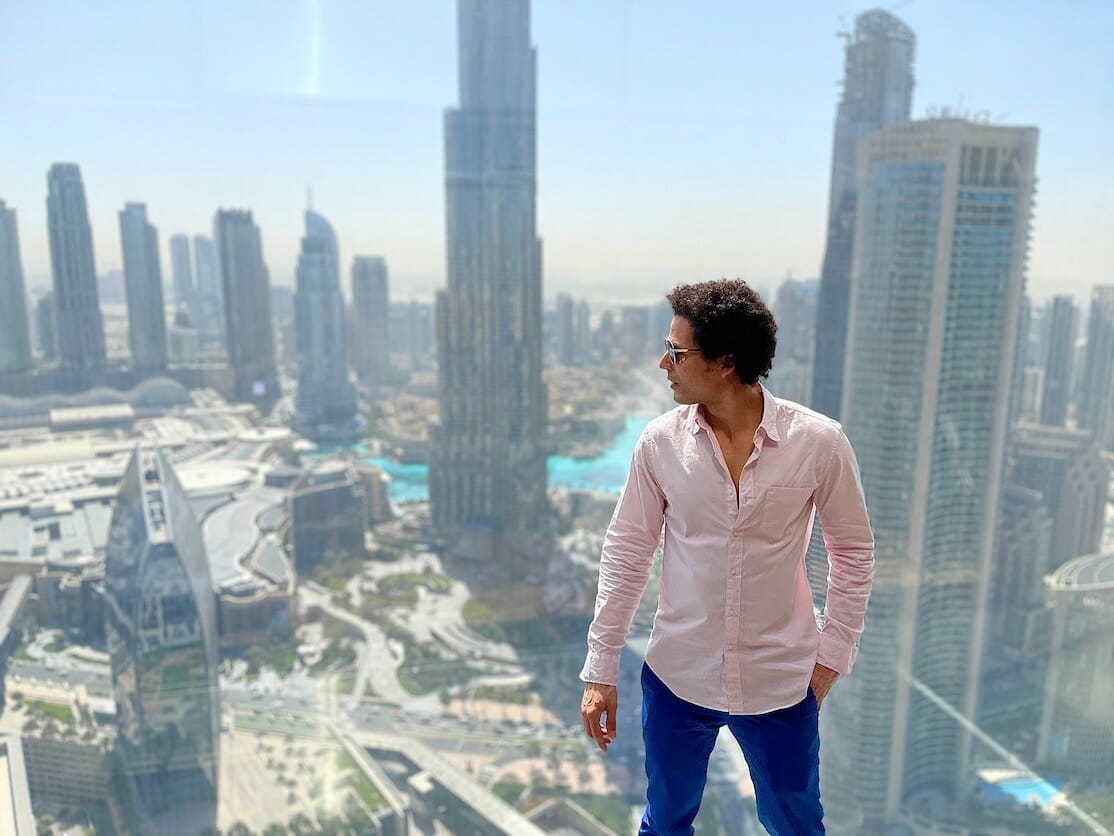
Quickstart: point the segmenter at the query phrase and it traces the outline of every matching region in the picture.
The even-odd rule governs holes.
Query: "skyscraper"
[[[854,32],[847,35],[842,96],[838,107],[834,133],[826,249],[821,274],[816,327],[811,407],[838,420],[841,402],[848,323],[853,246],[857,209],[857,173],[856,150],[860,139],[884,127],[909,120],[912,102],[915,37],[907,25],[888,12],[875,9],[856,17]]]
[[[1088,324],[1086,351],[1081,382],[1077,422],[1080,427],[1092,432],[1101,449],[1114,452],[1114,285],[1103,285],[1093,288]]]
[[[250,211],[219,210],[214,219],[214,238],[218,249],[225,315],[225,340],[234,377],[234,398],[239,401],[255,403],[268,410],[280,395],[276,366],[271,311],[269,274],[263,259],[261,236]]]
[[[169,241],[174,292],[174,300],[178,309],[185,306],[191,320],[197,321],[198,314],[196,310],[197,296],[193,278],[190,240],[188,236],[179,234],[171,237]]]
[[[54,302],[53,292],[47,291],[36,303],[35,314],[38,331],[39,346],[43,360],[48,363],[53,362],[57,357],[57,344],[55,335]]]
[[[1032,323],[1031,310],[1031,301],[1028,295],[1023,295],[1018,314],[1018,334],[1015,346],[1014,379],[1011,387],[1010,424],[1020,420],[1033,420],[1030,416],[1036,410],[1030,406],[1033,400],[1032,390],[1041,374],[1039,369],[1029,370],[1028,356]]]
[[[167,366],[167,343],[161,272],[156,228],[148,222],[145,204],[129,202],[119,214],[119,218],[129,325],[128,335],[133,364],[137,369],[158,369]]]
[[[625,305],[620,309],[620,348],[629,361],[633,364],[643,363],[647,359],[650,312],[645,306]],[[657,352],[656,346],[648,351]]]
[[[556,306],[555,362],[560,365],[576,365],[579,360],[577,356],[575,338],[575,304],[573,299],[570,295],[562,293],[557,295]]]
[[[58,353],[63,367],[76,370],[98,369],[104,366],[106,354],[103,318],[100,310],[91,232],[80,169],[76,164],[56,163],[49,169],[47,207],[49,240],[52,268],[54,318]]]
[[[974,716],[984,625],[984,602],[994,543],[1035,173],[1037,130],[942,119],[898,124],[873,135],[860,146],[858,198],[846,379],[842,407],[845,428],[856,449],[876,540],[876,573],[867,624],[854,674],[825,703],[824,795],[833,833],[884,833],[909,813],[945,817],[968,784],[969,734],[918,689],[924,687],[968,717]]]
[[[1051,302],[1051,313],[1046,345],[1040,420],[1041,425],[1063,426],[1066,420],[1070,394],[1071,372],[1075,338],[1075,309],[1071,296],[1055,296]]]
[[[23,272],[19,246],[16,213],[14,209],[7,208],[4,201],[0,199],[0,373],[25,371],[31,367],[31,346]]]
[[[433,431],[430,482],[434,525],[449,538],[466,528],[490,532],[506,543],[518,534],[540,531],[546,512],[546,396],[542,375],[542,299],[541,244],[536,231],[536,53],[530,42],[530,3],[526,0],[458,0],[459,106],[445,115],[448,287],[438,294],[436,310],[441,422]]]
[[[818,282],[814,280],[804,281],[787,279],[777,289],[772,311],[778,324],[777,337],[777,351],[769,381],[770,388],[780,396],[800,403],[809,399],[808,384],[811,374],[817,307]]]
[[[1091,433],[1086,430],[1019,424],[1012,429],[1010,441],[1011,465],[1008,469],[1008,479],[1012,484],[1038,492],[1041,496],[1044,509],[1052,523],[1048,560],[1041,568],[1042,573],[1050,573],[1073,558],[1098,551],[1100,547],[1111,471]]]
[[[209,346],[220,346],[224,344],[224,308],[220,269],[213,240],[207,236],[197,235],[193,237],[193,247],[196,284],[195,289],[198,301],[194,324],[199,329],[203,342]]]
[[[405,308],[405,346],[408,357],[408,364],[411,371],[418,371],[427,365],[426,361],[431,351],[436,348],[437,340],[435,321],[436,315],[435,306],[412,300]]]
[[[305,214],[305,230],[297,267],[294,307],[295,338],[297,349],[297,381],[295,426],[300,432],[321,440],[338,440],[357,437],[358,433],[355,390],[348,378],[347,345],[344,301],[340,291],[338,246],[335,233],[324,217],[308,209]]]
[[[142,807],[142,815],[152,832],[194,834],[215,823],[220,713],[218,686],[218,643],[215,600],[202,533],[181,484],[161,453],[136,450],[129,461],[112,514],[105,557],[106,632],[117,711],[117,746]]]
[[[591,354],[592,347],[591,309],[589,304],[586,300],[582,300],[575,305],[575,316],[574,337],[575,353],[581,362],[588,362]],[[671,307],[669,313],[672,317]],[[668,325],[665,332],[668,333]]]
[[[389,285],[387,265],[384,258],[377,256],[355,256],[351,268],[351,282],[352,288],[354,364],[360,380],[367,386],[378,386],[387,382],[392,349],[404,350],[405,346],[393,346],[389,333]]]
[[[1017,486],[1007,480],[1002,487],[996,547],[989,593],[986,603],[988,639],[998,648],[1008,647],[1024,651],[1031,632],[1030,627],[1044,604],[1043,578],[1047,574],[1053,527],[1044,498],[1040,492]],[[1017,656],[1000,653],[997,659],[988,658],[985,665],[997,676],[1003,676],[1001,668],[1017,664]]]

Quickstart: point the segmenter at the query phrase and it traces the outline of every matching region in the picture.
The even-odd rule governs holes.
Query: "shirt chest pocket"
[[[768,487],[763,495],[757,509],[757,529],[772,542],[780,542],[806,523],[811,507],[811,499],[814,489],[807,487],[775,486]]]

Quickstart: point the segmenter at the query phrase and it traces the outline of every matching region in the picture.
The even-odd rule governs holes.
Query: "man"
[[[679,407],[650,422],[634,450],[630,472],[604,540],[594,621],[589,630],[582,715],[587,732],[604,752],[615,738],[619,657],[665,527],[658,608],[642,672],[643,715],[648,801],[639,834],[692,834],[706,779],[708,760],[720,728],[726,724],[741,746],[755,786],[758,817],[771,834],[806,836],[824,833],[819,792],[818,709],[838,676],[849,674],[863,627],[873,568],[873,539],[853,451],[837,423],[796,404],[773,397],[758,381],[769,373],[776,346],[774,318],[759,296],[742,281],[722,280],[678,287],[668,296],[674,315],[659,368],[666,372]],[[804,560],[816,509],[821,521],[830,566],[823,631],[817,629]]]

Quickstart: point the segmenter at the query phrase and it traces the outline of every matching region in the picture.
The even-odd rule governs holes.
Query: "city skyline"
[[[225,833],[629,833],[646,801],[640,677],[648,634],[678,577],[668,529],[622,651],[615,745],[604,755],[585,735],[580,664],[616,510],[655,415],[677,407],[662,341],[675,314],[664,294],[676,284],[737,275],[759,288],[777,320],[777,356],[762,389],[841,419],[873,530],[873,584],[862,641],[820,714],[823,810],[831,832],[1076,832],[1076,822],[1114,829],[1114,710],[1108,641],[1114,622],[1114,386],[1114,238],[1107,234],[1105,41],[1114,8],[892,3],[888,8],[844,8],[813,0],[786,9],[550,0],[459,0],[387,6],[382,0],[198,0],[101,8],[12,0],[0,48],[0,486],[0,775],[37,829]],[[712,753],[697,833],[758,834],[753,753],[730,744]],[[822,631],[841,627],[822,595],[830,568],[823,531],[782,555],[808,577]],[[779,595],[778,584],[721,566],[712,548],[706,568],[728,596]],[[768,509],[780,481],[761,462],[741,500]],[[715,360],[696,313],[689,363]],[[824,480],[822,450],[792,478]],[[683,481],[654,479],[669,505],[688,489]]]
[[[74,23],[58,32],[73,59],[50,65],[25,45],[43,10],[17,5],[10,16],[10,50],[0,58],[0,103],[10,115],[0,174],[6,204],[18,212],[28,290],[49,283],[41,174],[52,162],[73,160],[85,173],[99,271],[120,268],[113,213],[127,201],[144,201],[166,235],[204,231],[217,206],[248,207],[258,219],[276,285],[294,285],[302,189],[310,182],[339,234],[343,264],[354,255],[373,252],[389,258],[399,298],[431,299],[445,274],[439,124],[446,102],[452,100],[452,7],[399,11],[365,43],[347,35],[379,11],[308,3],[281,9],[241,56],[231,48],[250,14],[234,9],[219,15],[207,4],[133,15],[69,13]],[[823,252],[830,145],[843,43],[833,35],[859,11],[818,4],[807,11],[747,14],[714,6],[702,17],[621,4],[603,9],[542,5],[537,10],[535,40],[542,48],[539,71],[539,225],[546,230],[547,299],[563,291],[600,300],[650,301],[680,280],[736,274],[770,290],[788,272],[799,278],[818,277]],[[1043,131],[1041,194],[1035,217],[1029,288],[1035,299],[1066,291],[1083,300],[1111,262],[1114,245],[1101,230],[1112,199],[1101,188],[1110,113],[1092,105],[1103,96],[1100,34],[1112,13],[1097,5],[1056,13],[1030,6],[1004,16],[983,9],[965,10],[963,27],[945,7],[903,6],[898,13],[919,36],[913,118],[945,103],[1010,124],[1037,125]],[[1056,51],[1056,61],[1032,61],[1071,34],[1072,52]],[[162,44],[163,30],[184,35],[179,46]],[[438,49],[405,50],[419,35]],[[19,78],[36,78],[35,92],[14,85]],[[140,62],[148,72],[126,72]]]

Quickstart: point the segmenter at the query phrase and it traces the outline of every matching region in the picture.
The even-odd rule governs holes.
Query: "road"
[[[316,584],[304,583],[299,586],[298,593],[307,604],[317,606],[328,615],[359,630],[363,636],[363,644],[358,653],[356,680],[347,704],[350,709],[356,706],[364,694],[366,685],[370,683],[374,692],[386,701],[400,705],[430,702],[435,706],[437,702],[436,694],[429,697],[416,697],[404,689],[398,681],[397,672],[404,660],[391,647],[384,632],[376,625],[333,603],[329,591]]]

